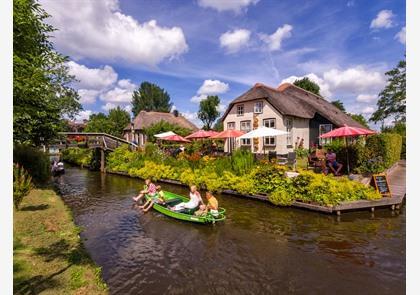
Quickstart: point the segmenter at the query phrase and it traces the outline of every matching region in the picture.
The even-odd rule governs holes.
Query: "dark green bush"
[[[73,147],[75,148],[68,148],[64,150],[63,149],[62,156],[63,160],[70,163],[82,166],[83,167],[89,167],[91,164],[93,156],[92,153],[92,149],[83,148],[79,148]]]
[[[16,144],[14,147],[13,156],[13,162],[18,164],[24,167],[26,171],[30,174],[35,183],[41,184],[45,182],[49,179],[50,175],[50,161],[48,155],[43,152],[37,148],[31,146],[25,145],[20,145]]]
[[[386,169],[390,167],[396,162],[400,159],[401,155],[402,143],[402,138],[399,134],[391,133],[382,133],[370,136],[366,139],[366,143],[364,148],[359,148],[358,153],[357,165],[358,167],[358,172],[363,173],[375,173],[382,172]]]
[[[254,164],[254,155],[250,152],[251,151],[238,149],[233,152],[231,160],[232,164],[233,172],[234,172],[238,175],[242,175],[248,173],[252,168]]]

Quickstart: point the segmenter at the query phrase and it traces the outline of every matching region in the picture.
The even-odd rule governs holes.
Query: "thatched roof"
[[[185,128],[190,129],[194,131],[199,129],[191,122],[181,115],[176,116],[172,113],[156,112],[152,111],[148,112],[144,111],[140,111],[138,115],[134,119],[134,130],[142,130],[148,127],[161,121],[165,121],[179,126]],[[130,122],[124,130],[131,130],[131,124]]]
[[[340,127],[346,125],[356,127],[365,128],[365,127],[340,110],[332,104],[323,98],[290,83],[283,83],[277,88],[273,88],[257,82],[252,88],[231,102],[222,118],[223,121],[234,105],[239,103],[261,99],[265,99],[279,112],[283,115],[310,119],[314,117],[316,113],[324,117],[330,121],[335,125]]]

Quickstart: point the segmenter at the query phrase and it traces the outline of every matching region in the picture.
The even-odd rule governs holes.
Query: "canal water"
[[[397,215],[388,209],[376,210],[373,216],[370,212],[344,213],[339,220],[333,216],[293,209],[279,208],[266,203],[225,195],[218,196],[219,204],[227,210],[227,218],[224,223],[213,225],[203,225],[174,220],[152,210],[145,215],[132,208],[132,199],[144,185],[140,180],[116,175],[106,174],[69,167],[64,175],[54,180],[63,198],[73,211],[76,224],[83,227],[82,238],[84,244],[93,259],[103,269],[103,276],[112,294],[334,294],[405,294],[405,208]],[[188,188],[163,184],[163,189],[186,195]]]

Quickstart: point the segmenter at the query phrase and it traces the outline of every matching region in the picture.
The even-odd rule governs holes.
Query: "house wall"
[[[309,144],[311,145],[312,143],[317,144],[315,145],[321,144],[319,140],[319,128],[320,124],[331,124],[333,129],[337,127],[337,126],[331,123],[329,120],[322,116],[317,113],[316,113],[313,119],[311,119],[309,125],[310,129],[309,136]]]
[[[146,144],[147,140],[147,136],[140,131],[141,130],[135,130],[134,134],[130,131],[124,131],[124,136],[125,140],[132,142],[133,140],[136,141],[139,146],[142,146]]]
[[[223,122],[224,131],[228,129],[228,123],[235,123],[235,130],[240,130],[240,125],[241,121],[251,121],[251,129],[255,129],[254,124],[256,121],[258,127],[262,127],[264,119],[268,119],[275,118],[275,128],[281,130],[286,131],[286,120],[275,108],[264,99],[258,100],[235,104],[225,118]],[[297,137],[304,139],[304,147],[309,148],[309,120],[295,117],[290,117],[293,121],[291,134],[292,136],[290,145],[287,144],[287,136],[285,135],[276,136],[275,146],[264,146],[264,139],[260,138],[256,140],[251,139],[251,146],[244,146],[248,148],[253,152],[258,153],[262,153],[270,151],[275,151],[279,154],[285,154],[288,152],[293,151]],[[263,101],[263,112],[258,114],[254,112],[254,104],[259,101]],[[237,110],[237,106],[242,104],[244,107],[244,115],[238,115]],[[241,147],[241,143],[239,139],[234,139],[236,149],[237,148]],[[228,140],[225,141],[225,152],[228,152],[229,148]]]

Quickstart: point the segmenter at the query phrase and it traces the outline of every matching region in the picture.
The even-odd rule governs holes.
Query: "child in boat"
[[[208,210],[214,216],[218,216],[218,202],[217,200],[212,193],[213,192],[207,191],[206,193],[206,197],[208,202],[207,205],[200,205],[200,209],[195,212],[195,215],[200,216],[207,214]]]
[[[146,202],[143,206],[139,206],[140,209],[143,209],[144,212],[146,212],[150,210],[150,209],[155,203],[162,204],[165,202],[164,199],[164,194],[162,190],[160,185],[157,185],[156,188],[157,193],[154,196],[148,200]]]
[[[143,198],[145,194],[147,194],[151,196],[154,196],[156,193],[156,186],[152,183],[150,179],[146,179],[145,182],[146,186],[145,189],[142,190],[137,197],[133,197],[133,199],[136,203],[137,202]]]
[[[180,211],[184,209],[193,209],[197,207],[201,204],[204,204],[201,197],[200,193],[198,191],[196,186],[194,185],[193,184],[190,188],[190,200],[187,202],[183,202],[176,205],[172,207],[169,207],[170,210],[175,211]]]

